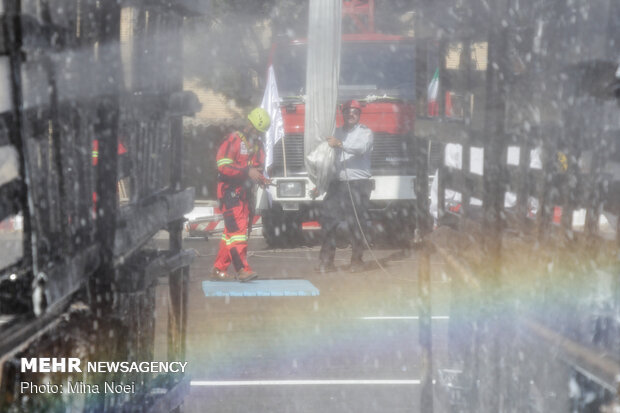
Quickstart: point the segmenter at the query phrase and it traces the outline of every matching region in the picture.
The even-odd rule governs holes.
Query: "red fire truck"
[[[342,35],[341,62],[338,97],[340,103],[350,99],[358,99],[363,106],[360,122],[370,128],[375,136],[371,164],[374,186],[371,196],[372,213],[379,225],[373,226],[379,230],[393,222],[412,222],[404,218],[413,214],[415,202],[414,186],[413,133],[415,114],[415,46],[412,38],[374,32],[374,0],[345,0],[343,4],[343,20],[349,18],[357,32]],[[267,242],[272,245],[288,241],[299,236],[303,223],[317,221],[322,198],[312,199],[309,193],[314,186],[308,177],[304,164],[304,125],[305,109],[304,96],[306,65],[306,40],[302,39],[274,45],[271,59],[278,84],[285,135],[274,147],[273,164],[269,173],[275,185],[269,188],[272,198],[271,207],[260,211],[263,219],[263,233]],[[342,115],[338,109],[337,126],[342,125]]]

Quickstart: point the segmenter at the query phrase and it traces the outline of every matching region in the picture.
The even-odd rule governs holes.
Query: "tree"
[[[241,106],[255,105],[259,102],[263,92],[271,45],[276,40],[287,40],[306,37],[309,1],[287,0],[212,0],[210,11],[206,16],[190,18],[186,22],[185,43],[185,71],[188,76],[199,78],[203,86],[223,94]],[[413,8],[410,0],[375,0],[375,26],[378,31],[395,34],[405,34],[413,28],[411,20],[401,18]]]
[[[264,76],[267,66],[272,39],[279,36],[300,37],[304,35],[307,18],[307,2],[299,2],[292,0],[213,0],[210,13],[206,16],[188,19],[185,26],[185,61],[185,71],[188,76],[200,79],[202,85],[225,95],[241,106],[255,105],[260,99],[264,85]]]

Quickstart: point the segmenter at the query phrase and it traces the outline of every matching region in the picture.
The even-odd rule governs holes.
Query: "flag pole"
[[[273,150],[279,139],[284,139],[283,121],[281,111],[281,101],[279,97],[273,66],[270,66],[268,70],[268,78],[261,106],[264,109],[269,113],[271,120],[271,125],[265,136],[266,162],[266,166],[269,167],[273,164]],[[287,171],[285,147],[284,141],[282,141],[284,170],[284,176],[287,177]]]
[[[285,143],[285,135],[283,135],[281,139],[283,154],[283,161],[284,173],[284,177],[287,177],[287,167]]]

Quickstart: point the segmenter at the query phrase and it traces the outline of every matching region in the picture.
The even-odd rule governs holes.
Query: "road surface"
[[[262,237],[250,239],[249,261],[262,280],[308,280],[319,292],[319,296],[255,297],[206,297],[201,285],[208,279],[219,240],[187,239],[184,248],[195,250],[197,257],[191,266],[187,339],[188,371],[192,381],[191,392],[184,405],[185,412],[418,412],[423,367],[423,355],[419,342],[419,301],[416,251],[409,254],[393,249],[379,246],[374,253],[384,270],[378,267],[367,250],[364,257],[368,263],[366,271],[352,274],[348,272],[350,249],[338,251],[336,258],[337,273],[315,274],[319,249],[317,245],[276,250],[268,248]],[[441,291],[449,291],[447,277],[437,277],[432,288],[437,290],[433,311],[433,327],[437,349],[441,348],[448,321],[447,301],[441,299]],[[164,280],[158,291],[156,356],[165,354],[166,338],[167,287]]]

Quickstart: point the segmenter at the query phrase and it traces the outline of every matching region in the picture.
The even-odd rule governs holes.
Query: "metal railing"
[[[420,211],[418,223],[424,238],[420,272],[422,314],[430,317],[430,272],[427,261],[435,252],[451,270],[452,296],[448,359],[433,358],[430,318],[420,326],[427,367],[425,382],[445,381],[444,372],[453,372],[442,400],[455,411],[556,411],[562,400],[570,401],[577,412],[609,405],[617,395],[620,364],[618,249],[618,165],[620,135],[616,69],[620,51],[616,42],[620,10],[616,3],[520,2],[517,13],[513,1],[504,0],[482,7],[474,2],[455,3],[452,17],[422,8],[418,12],[420,27],[440,27],[451,21],[451,30],[428,43],[439,48],[440,112],[446,114],[446,92],[471,97],[459,123],[443,115],[429,120],[425,133],[417,133],[423,148],[428,140],[447,144],[438,180],[436,231],[424,226],[430,218]],[[485,71],[481,71],[472,51],[474,45],[483,45],[487,51]],[[422,397],[424,411],[433,411],[433,389],[428,385]],[[582,387],[570,396],[565,383]],[[418,187],[418,200],[426,196],[423,186]],[[555,393],[557,405],[544,396]],[[435,68],[432,62],[425,63],[431,75]]]
[[[183,217],[193,206],[193,189],[181,188],[182,154],[182,116],[195,109],[195,98],[182,90],[181,31],[185,14],[197,12],[198,3],[192,1],[176,2],[174,6],[158,1],[101,2],[87,1],[34,2],[6,0],[2,4],[0,63],[3,75],[0,82],[4,95],[0,116],[0,167],[13,167],[0,182],[0,223],[11,224],[10,230],[0,231],[0,241],[16,254],[0,253],[0,395],[0,410],[42,410],[68,401],[26,398],[15,385],[22,380],[40,380],[35,375],[19,372],[19,358],[59,352],[57,357],[104,358],[108,360],[150,360],[153,356],[155,289],[158,277],[168,276],[170,298],[168,356],[172,361],[184,357],[188,272],[191,257],[180,248]],[[114,411],[130,406],[178,406],[188,383],[178,376],[152,380],[144,375],[137,377],[140,389],[130,398],[91,397],[84,409]],[[160,252],[145,248],[148,241],[160,230],[169,231],[169,248]],[[149,392],[153,386],[163,388],[169,400],[163,404]],[[93,384],[107,377],[89,377]]]

